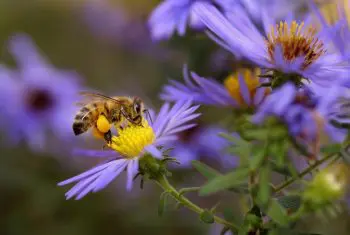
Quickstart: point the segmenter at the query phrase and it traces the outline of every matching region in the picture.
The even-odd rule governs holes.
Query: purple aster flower
[[[148,23],[151,31],[152,39],[158,40],[167,39],[171,37],[175,31],[181,36],[185,35],[187,23],[191,28],[200,29],[204,26],[200,20],[197,14],[194,10],[197,6],[202,5],[209,5],[216,8],[217,5],[220,9],[225,9],[234,4],[238,2],[235,0],[165,0],[155,8],[150,17]]]
[[[191,102],[186,102],[177,102],[172,108],[168,103],[164,104],[157,115],[151,115],[154,121],[150,126],[145,119],[142,126],[138,126],[130,125],[123,129],[118,131],[118,136],[114,136],[109,147],[114,150],[113,159],[107,157],[107,162],[91,169],[79,175],[59,183],[60,186],[76,182],[76,185],[66,193],[67,200],[73,197],[80,199],[90,192],[96,192],[104,188],[126,169],[127,173],[127,182],[126,186],[127,190],[132,190],[133,178],[138,172],[139,159],[148,153],[157,158],[162,158],[162,151],[158,148],[164,146],[168,143],[177,139],[177,134],[182,131],[191,128],[196,125],[189,122],[201,115],[195,112],[199,106],[191,106]],[[96,156],[106,156],[105,151],[94,151],[92,154]],[[91,151],[87,150],[85,153],[91,156]]]
[[[18,69],[9,69],[4,66],[0,66],[0,80],[1,84],[0,91],[2,98],[0,103],[2,128],[8,135],[10,142],[15,143],[24,139],[33,150],[42,150],[47,143],[47,132],[51,132],[63,141],[67,140],[73,136],[71,129],[71,123],[74,117],[75,111],[74,103],[77,99],[77,94],[81,88],[79,82],[80,78],[73,72],[56,69],[45,60],[37,51],[37,49],[29,36],[21,34],[13,36],[9,42],[9,50],[14,57],[17,63]]]
[[[321,40],[318,36],[315,29],[310,25],[304,28],[304,22],[298,23],[290,20],[282,21],[274,27],[275,21],[268,12],[262,9],[264,34],[263,35],[248,16],[245,11],[238,7],[233,8],[224,15],[213,6],[206,4],[201,4],[195,8],[195,11],[202,21],[212,32],[211,37],[219,44],[236,55],[243,56],[250,60],[260,67],[284,74],[287,74],[293,77],[290,81],[300,84],[304,78],[317,84],[327,86],[332,83],[348,79],[349,67],[342,64],[343,60],[337,53],[332,54],[327,52],[325,47],[326,41]]]
[[[321,33],[328,37],[332,41],[334,46],[338,53],[342,55],[344,60],[350,61],[350,44],[348,40],[350,35],[349,14],[349,2],[345,1],[339,1],[335,3],[328,4],[321,8],[319,8],[315,5],[313,1],[310,1],[309,6],[321,25]]]
[[[344,112],[338,103],[340,97],[349,95],[346,94],[346,88],[336,85],[330,88],[327,93],[320,97],[315,96],[309,89],[297,89],[292,83],[287,83],[280,88],[267,97],[267,98],[258,109],[257,113],[253,117],[253,123],[262,123],[267,117],[272,116],[277,117],[288,126],[289,131],[292,136],[301,138],[307,141],[313,141],[319,137],[320,131],[324,131],[335,141],[339,142],[343,141],[346,135],[346,130],[337,128],[330,123],[340,114]],[[349,122],[348,118],[345,122]]]
[[[285,17],[295,13],[304,5],[304,0],[297,0],[293,1],[287,0],[240,0],[241,4],[249,15],[256,23],[260,24],[263,22],[264,12],[269,12],[269,15],[272,15],[273,18],[279,20],[285,18]]]
[[[191,160],[200,160],[203,156],[218,163],[223,167],[228,168],[234,167],[237,163],[235,158],[226,153],[226,151],[229,146],[229,142],[224,138],[220,136],[220,133],[227,133],[224,129],[214,126],[196,126],[196,127],[189,129],[181,134],[178,140],[177,139],[174,143],[170,143],[169,146],[174,148],[171,152],[171,156],[177,159],[181,163],[180,168],[186,168],[191,166]]]
[[[170,85],[165,86],[161,94],[161,98],[168,101],[186,100],[190,99],[197,103],[210,105],[238,107],[255,107],[261,103],[270,90],[269,88],[257,88],[261,85],[258,76],[259,70],[252,71],[247,69],[242,69],[237,73],[230,76],[225,80],[224,84],[221,84],[213,79],[209,79],[198,76],[195,72],[191,72],[191,78],[187,71],[187,67],[184,66],[183,74],[185,82],[184,84],[174,80],[170,80]]]

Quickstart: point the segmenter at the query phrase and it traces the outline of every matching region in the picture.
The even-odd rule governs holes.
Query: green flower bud
[[[314,209],[325,206],[335,201],[341,199],[345,195],[347,188],[349,172],[349,168],[344,164],[335,164],[324,169],[319,172],[310,183],[303,194],[303,198],[305,203]]]

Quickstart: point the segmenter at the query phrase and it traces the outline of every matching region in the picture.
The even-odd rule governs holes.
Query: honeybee
[[[121,124],[125,121],[127,121],[135,125],[142,125],[143,114],[147,111],[144,107],[143,101],[137,97],[130,97],[120,96],[110,97],[100,94],[96,93],[84,92],[79,93],[84,96],[91,101],[84,103],[79,103],[82,107],[77,113],[72,127],[75,135],[79,135],[86,132],[91,128],[97,128],[97,120],[101,115],[105,116],[109,123],[114,124],[117,126]],[[108,131],[104,133],[104,138],[107,142],[111,142],[112,134],[109,129]]]

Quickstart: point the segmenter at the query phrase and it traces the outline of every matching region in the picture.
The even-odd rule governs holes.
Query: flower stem
[[[199,215],[205,211],[205,210],[195,204],[178,192],[169,182],[167,178],[163,175],[154,180],[159,184],[157,185],[159,185],[177,201],[184,205],[186,207]],[[238,231],[238,226],[232,223],[227,221],[224,219],[217,216],[214,216],[214,218],[215,222],[223,225],[230,228]]]
[[[276,193],[282,190],[287,187],[293,183],[297,180],[303,177],[308,174],[315,169],[325,162],[334,157],[334,154],[331,154],[317,161],[312,165],[302,171],[298,176],[299,177],[293,177],[290,179],[276,186],[274,192]],[[339,154],[332,160],[336,160],[340,158],[340,154]]]

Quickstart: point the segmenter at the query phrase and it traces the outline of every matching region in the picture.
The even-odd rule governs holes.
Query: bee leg
[[[104,133],[104,138],[107,143],[111,143],[112,139],[112,134],[110,129],[108,132]]]

